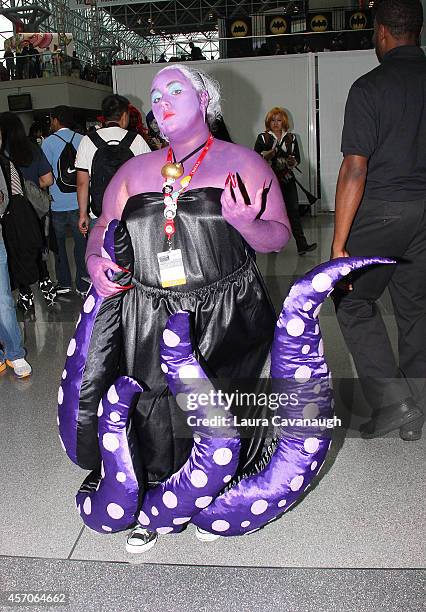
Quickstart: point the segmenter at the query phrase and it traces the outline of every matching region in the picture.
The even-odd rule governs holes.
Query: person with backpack
[[[51,130],[52,134],[43,141],[42,148],[52,168],[55,180],[50,189],[50,194],[52,198],[51,209],[52,224],[57,243],[57,253],[55,253],[55,264],[57,280],[56,291],[58,295],[71,293],[71,275],[66,247],[66,232],[68,226],[71,230],[74,244],[74,254],[76,269],[75,285],[77,294],[84,298],[89,286],[84,258],[86,247],[85,239],[79,231],[79,215],[77,197],[77,186],[75,162],[76,152],[83,136],[72,130],[74,121],[72,110],[69,106],[58,106],[51,110]]]
[[[89,229],[89,199],[90,201],[90,211],[92,218],[99,217],[102,211],[102,202],[104,193],[110,181],[119,168],[127,161],[135,156],[151,151],[142,135],[128,131],[129,119],[129,100],[119,95],[109,95],[102,101],[102,110],[105,126],[96,131],[84,136],[78,148],[76,160],[77,176],[77,194],[80,213],[79,226],[81,234],[86,235]]]
[[[12,279],[12,286],[18,287],[19,291],[17,306],[25,312],[30,312],[34,310],[34,297],[30,284],[37,281],[41,292],[48,306],[53,305],[56,297],[56,292],[50,277],[47,265],[48,255],[48,226],[49,198],[46,190],[53,184],[53,177],[50,166],[44,154],[38,145],[33,143],[26,135],[23,123],[17,115],[11,112],[5,112],[0,115],[1,153],[13,163],[20,177],[21,185],[17,185],[16,194],[21,194],[37,209],[37,201],[32,198],[31,194],[46,199],[46,209],[44,213],[38,215],[39,230],[41,242],[41,248],[34,253],[35,262],[28,263],[25,274],[17,274]],[[20,205],[17,212],[21,212],[21,218],[20,223],[28,228],[29,220],[26,213],[27,207]],[[22,244],[17,243],[11,245],[18,259],[22,260],[22,247],[28,246],[25,239]],[[36,267],[37,271],[36,275],[27,275],[31,267]],[[10,253],[8,258],[14,263]],[[30,218],[34,220],[34,214]],[[37,227],[33,230],[37,233]],[[12,265],[12,269],[16,266]]]

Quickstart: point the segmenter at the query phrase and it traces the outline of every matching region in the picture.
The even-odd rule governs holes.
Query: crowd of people
[[[132,415],[137,434],[148,488],[175,473],[187,458],[192,438],[174,436],[179,412],[160,368],[159,345],[169,314],[189,310],[193,316],[193,337],[208,370],[218,379],[259,378],[270,347],[276,319],[253,253],[279,251],[288,244],[292,231],[300,257],[317,247],[306,239],[299,217],[296,173],[300,155],[297,139],[290,129],[287,111],[278,105],[266,114],[264,131],[258,135],[253,151],[215,136],[215,124],[222,119],[218,84],[208,75],[185,65],[163,67],[153,79],[148,131],[130,132],[131,106],[126,98],[111,94],[102,103],[102,127],[83,136],[74,130],[72,109],[61,105],[51,110],[51,133],[45,140],[34,126],[28,138],[19,119],[9,112],[0,117],[1,150],[0,161],[2,232],[0,239],[0,371],[10,366],[20,378],[32,374],[25,356],[10,290],[18,288],[18,305],[26,312],[34,306],[31,285],[37,282],[48,304],[74,289],[84,299],[91,281],[98,295],[108,300],[87,355],[85,403],[96,407],[118,372],[148,384]],[[426,267],[426,110],[425,106],[426,58],[417,43],[424,15],[419,0],[382,0],[376,11],[375,44],[380,66],[357,80],[348,94],[342,140],[343,160],[337,185],[335,227],[330,259],[353,256],[394,258],[394,264],[377,266],[348,278],[333,295],[337,317],[373,413],[361,430],[366,439],[397,430],[404,441],[418,440],[423,432],[426,367],[426,285],[423,273]],[[390,292],[398,328],[398,362],[395,358],[377,303],[386,287]],[[126,548],[132,553],[153,547],[158,534],[142,525],[129,535]],[[257,430],[243,445],[240,461],[243,468],[254,464],[262,448],[265,433]],[[118,221],[114,237],[116,262],[105,256],[103,241],[109,222]],[[76,275],[72,280],[66,247],[67,228],[73,236]],[[50,246],[55,254],[56,285],[49,277],[45,256]],[[49,189],[47,210],[44,196]],[[209,539],[200,529],[199,538]],[[388,104],[376,104],[386,97]]]
[[[53,76],[63,76],[76,78],[111,86],[112,81],[111,74],[111,66],[104,63],[98,67],[89,62],[83,62],[78,56],[76,50],[70,57],[55,45],[53,50],[40,51],[30,43],[19,49],[13,50],[9,47],[5,48],[3,62],[0,62],[0,81],[40,78],[49,78]]]
[[[55,45],[53,51],[39,51],[30,43],[19,50],[13,51],[9,46],[5,49],[3,62],[0,62],[0,81],[57,76],[69,76],[110,86],[112,82],[111,71],[111,66],[129,65],[171,62],[169,63],[220,59],[213,54],[208,58],[206,52],[190,40],[187,52],[167,57],[165,52],[152,60],[145,54],[139,58],[123,59],[113,59],[111,65],[104,62],[99,67],[90,62],[83,62],[74,50],[72,57],[66,54]],[[342,51],[354,47],[348,46],[344,33],[338,32],[325,43],[309,36],[285,37],[273,37],[273,41],[265,42],[257,46],[234,47],[230,53],[231,57],[266,56],[296,54],[323,51]],[[369,49],[373,47],[372,36],[365,33],[357,38],[356,48],[363,49]]]

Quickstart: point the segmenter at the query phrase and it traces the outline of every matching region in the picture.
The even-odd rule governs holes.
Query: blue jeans
[[[76,267],[76,273],[75,282],[77,290],[84,292],[88,290],[89,284],[82,278],[87,276],[85,261],[86,239],[80,232],[78,227],[79,215],[79,209],[61,212],[52,211],[52,222],[56,237],[58,253],[55,253],[55,266],[57,279],[60,285],[67,287],[71,287],[71,276],[66,247],[66,229],[68,225],[71,229],[74,242],[74,256]]]
[[[0,349],[0,362],[3,362],[6,358],[12,361],[21,358],[25,356],[25,351],[23,347],[21,330],[17,320],[14,300],[12,296],[11,291],[7,261],[7,255],[3,239],[0,236],[0,344],[3,346]]]

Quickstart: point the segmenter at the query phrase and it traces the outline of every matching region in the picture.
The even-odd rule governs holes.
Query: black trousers
[[[337,297],[335,301],[338,320],[344,337],[353,358],[364,394],[374,411],[411,396],[424,408],[426,404],[426,197],[421,200],[400,202],[386,202],[364,198],[354,221],[347,244],[348,253],[355,256],[388,256],[398,259],[397,265],[381,265],[353,274],[353,291]],[[398,363],[396,360],[382,316],[376,302],[388,287],[398,329]]]
[[[307,245],[307,241],[303,231],[303,229],[300,217],[298,196],[296,183],[294,179],[292,179],[287,182],[280,182],[280,185],[285,203],[290,224],[294,239],[295,239],[298,251],[303,250]]]

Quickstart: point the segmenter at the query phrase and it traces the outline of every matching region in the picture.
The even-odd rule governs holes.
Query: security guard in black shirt
[[[376,53],[381,64],[353,84],[348,96],[342,139],[343,160],[337,184],[335,226],[331,257],[364,256],[387,256],[397,259],[396,265],[377,266],[353,276],[342,293],[337,293],[335,299],[338,320],[347,345],[352,354],[364,393],[373,411],[371,420],[360,428],[364,438],[376,437],[396,429],[404,440],[416,440],[421,437],[426,399],[426,58],[417,45],[423,21],[423,12],[420,0],[383,0],[376,5],[374,34]],[[387,287],[389,289],[398,328],[398,364],[395,359],[386,328],[376,302]]]

